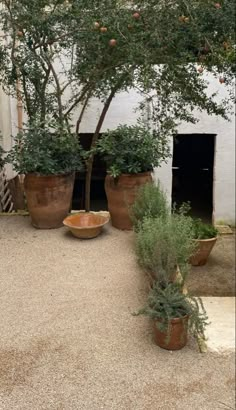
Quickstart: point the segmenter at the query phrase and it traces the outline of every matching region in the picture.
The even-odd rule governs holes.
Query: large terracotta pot
[[[171,320],[169,326],[169,334],[167,330],[163,332],[159,329],[157,321],[154,322],[154,336],[156,344],[160,347],[167,350],[179,350],[183,348],[186,344],[188,339],[188,324],[189,316],[185,316],[182,318],[176,318]]]
[[[142,185],[152,182],[151,172],[145,172],[147,173],[133,174],[122,174],[119,178],[115,179],[111,176],[107,174],[105,181],[105,189],[107,197],[108,203],[108,209],[110,213],[111,217],[112,225],[117,228],[123,230],[132,230],[132,223],[129,214],[129,210],[130,206],[134,203],[136,197],[137,189]]]
[[[35,174],[27,174],[25,178],[24,184],[28,208],[33,226],[42,229],[52,229],[61,227],[64,219],[67,215],[70,209],[74,183],[74,173],[69,173],[71,174],[57,175],[43,176]]]
[[[217,240],[216,236],[215,238],[208,239],[196,240],[197,244],[197,248],[195,253],[194,254],[190,259],[190,263],[194,266],[201,266],[205,265],[210,254]]]

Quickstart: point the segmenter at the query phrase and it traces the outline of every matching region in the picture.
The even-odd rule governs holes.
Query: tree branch
[[[119,85],[116,85],[112,90],[104,105],[102,112],[100,117],[94,134],[92,140],[91,145],[91,149],[93,149],[94,148],[97,141],[103,124],[107,113],[111,104],[112,101],[116,93],[119,88]],[[94,152],[89,158],[87,162],[86,182],[85,185],[85,211],[88,212],[90,211],[90,200],[91,182],[92,172],[94,157]]]
[[[87,96],[82,109],[78,120],[76,126],[76,133],[78,136],[79,132],[80,124],[81,124],[84,114],[88,105],[89,101],[91,97],[92,92],[90,91]]]

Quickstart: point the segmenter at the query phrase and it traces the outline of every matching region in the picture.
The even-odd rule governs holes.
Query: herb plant
[[[159,183],[157,185],[154,183],[147,183],[138,189],[135,201],[130,211],[131,218],[134,226],[134,230],[138,230],[142,223],[145,218],[152,218],[161,217],[166,218],[170,214],[170,210],[167,201],[166,195],[162,190]]]
[[[180,214],[175,214],[166,218],[161,217],[155,218],[145,218],[136,235],[136,252],[139,264],[154,276],[157,281],[161,283],[167,283],[174,279],[178,266],[179,268],[184,282],[189,271],[189,259],[194,252],[196,245],[193,240],[193,222],[191,218]]]
[[[200,338],[205,339],[204,331],[208,323],[208,318],[202,302],[201,298],[192,296],[188,294],[183,294],[180,290],[179,285],[171,283],[164,287],[162,287],[157,282],[149,294],[146,306],[137,313],[139,315],[145,315],[156,321],[156,324],[161,332],[167,332],[167,339],[170,328],[170,323],[171,319],[180,318],[187,316],[189,316],[188,329],[188,333],[192,334],[196,338]]]
[[[218,234],[218,230],[213,226],[209,224],[204,223],[199,219],[195,219],[194,222],[194,239],[208,239],[215,238]]]

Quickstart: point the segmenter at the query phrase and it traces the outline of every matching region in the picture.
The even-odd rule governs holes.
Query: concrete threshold
[[[202,297],[203,303],[208,315],[210,324],[207,328],[206,332],[207,340],[207,344],[208,350],[216,352],[223,353],[231,352],[235,350],[235,297]]]

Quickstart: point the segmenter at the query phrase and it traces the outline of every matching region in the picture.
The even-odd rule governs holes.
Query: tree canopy
[[[177,2],[170,0],[129,1],[119,0],[0,0],[0,81],[6,92],[21,99],[30,121],[40,120],[42,124],[51,116],[60,124],[69,122],[74,109],[79,106],[81,111],[77,124],[77,133],[85,111],[92,97],[100,98],[104,106],[95,131],[92,146],[96,141],[104,120],[114,97],[118,92],[134,88],[143,96],[144,101],[140,106],[141,110],[148,104],[150,108],[150,119],[164,145],[179,121],[196,121],[194,109],[206,110],[208,114],[214,114],[227,117],[228,100],[217,101],[214,94],[209,94],[205,72],[211,72],[222,85],[228,86],[233,96],[232,80],[235,74],[235,7],[234,0],[223,0],[219,2],[208,0],[181,0]],[[91,168],[92,156],[88,161],[88,168]]]

